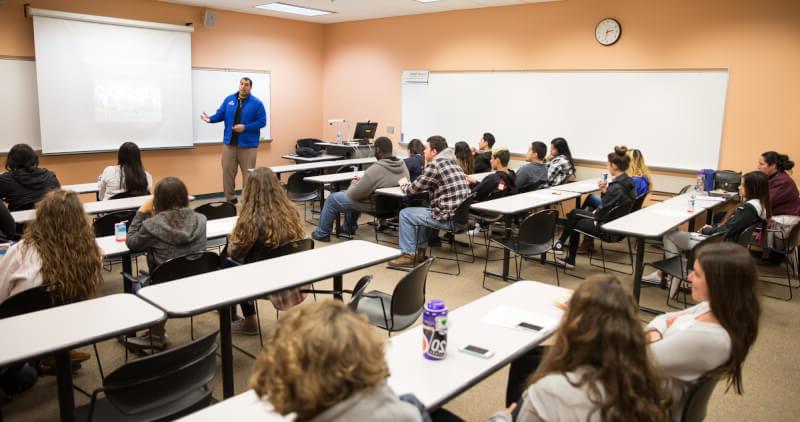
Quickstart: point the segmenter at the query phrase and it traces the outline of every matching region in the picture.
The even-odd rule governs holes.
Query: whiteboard
[[[31,60],[8,59],[0,58],[0,115],[0,152],[5,153],[14,145],[18,143],[27,143],[37,150],[41,150],[37,88],[35,66],[35,62]]]
[[[194,143],[198,144],[207,143],[222,143],[224,128],[224,123],[208,124],[200,120],[200,115],[204,112],[213,115],[227,96],[235,93],[238,89],[240,78],[249,77],[253,82],[252,94],[263,102],[267,115],[267,126],[261,130],[261,139],[271,139],[270,86],[270,74],[266,72],[242,71],[230,69],[219,69],[195,68],[192,72],[193,96],[193,116],[195,120],[193,127]]]
[[[506,147],[515,153],[525,154],[532,141],[548,142],[557,136],[567,139],[574,158],[603,162],[616,144],[641,149],[649,166],[683,169],[718,168],[728,81],[728,70],[692,70],[688,71],[578,71],[542,72],[533,71],[505,72],[431,72],[428,83],[404,83],[402,87],[401,123],[403,140],[424,139],[432,135],[443,135],[451,146],[460,140],[475,145],[485,131],[493,133],[497,140],[496,147]]]

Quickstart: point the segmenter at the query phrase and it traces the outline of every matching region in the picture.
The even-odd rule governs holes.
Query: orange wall
[[[271,109],[268,117],[272,122],[273,143],[260,145],[258,163],[262,165],[286,164],[280,156],[292,150],[297,138],[321,135],[323,47],[323,25],[237,13],[219,12],[216,29],[205,29],[202,24],[203,9],[164,3],[152,0],[12,0],[0,6],[0,56],[33,57],[34,53],[32,20],[23,16],[23,3],[30,3],[31,7],[175,24],[194,23],[195,31],[192,36],[192,66],[202,67],[233,68],[267,70],[271,72]],[[143,158],[146,167],[156,179],[170,175],[184,179],[192,193],[221,192],[220,144],[187,149],[145,152]],[[41,158],[42,165],[55,171],[62,183],[81,183],[95,180],[105,166],[115,163],[115,153],[101,153],[60,156],[46,156]]]
[[[379,134],[385,134],[386,125],[397,128],[393,139],[400,140],[401,71],[405,69],[451,70],[654,69],[729,68],[730,76],[721,154],[721,168],[754,169],[758,154],[768,149],[786,152],[800,163],[800,125],[796,122],[800,105],[800,1],[794,0],[565,0],[558,2],[471,10],[328,25],[325,29],[324,96],[323,113],[325,117],[341,117],[353,121],[369,119],[380,122]],[[607,16],[617,17],[623,28],[621,40],[612,47],[602,47],[593,39],[596,22]],[[324,127],[327,137],[335,136],[335,129]]]

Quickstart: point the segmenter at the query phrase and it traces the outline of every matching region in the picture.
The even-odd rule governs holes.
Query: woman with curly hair
[[[296,207],[289,199],[275,174],[268,167],[258,167],[247,175],[243,191],[243,204],[239,217],[230,237],[227,250],[228,256],[245,261],[250,257],[256,258],[263,255],[266,251],[280,246],[288,242],[299,240],[306,237],[303,220]],[[233,322],[232,331],[242,334],[254,335],[258,333],[255,305],[244,301],[240,305],[245,319]],[[277,310],[286,310],[303,301],[305,297],[300,288],[286,290],[270,295],[270,299]]]
[[[560,420],[603,421],[665,421],[669,419],[670,393],[663,379],[649,358],[645,334],[638,319],[638,305],[615,276],[601,274],[590,277],[576,289],[570,300],[559,329],[556,333],[554,345],[545,352],[543,360],[529,381],[529,386],[522,395],[522,403],[516,421],[555,421]],[[492,421],[508,421],[516,406],[515,402],[504,412],[499,412],[492,417]],[[512,365],[512,376],[515,369]]]
[[[360,421],[365,420],[405,422],[422,420],[420,412],[413,404],[403,402],[386,383],[389,372],[384,353],[384,340],[366,321],[366,317],[355,314],[339,301],[321,301],[292,311],[279,321],[268,337],[266,348],[256,361],[250,383],[259,397],[270,402],[281,415],[296,414],[296,421]]]

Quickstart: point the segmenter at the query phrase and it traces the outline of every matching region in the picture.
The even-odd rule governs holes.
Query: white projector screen
[[[192,89],[190,33],[177,31],[46,17],[33,15],[41,145],[44,153],[65,153],[91,151],[114,150],[124,141],[133,140],[142,148],[192,147]]]
[[[582,71],[560,72],[467,72],[463,73],[431,72],[428,83],[404,83],[402,87],[402,132],[405,143],[413,138],[424,139],[433,134],[443,135],[451,146],[458,141],[465,141],[474,146],[483,132],[492,132],[497,140],[496,146],[509,148],[512,152],[524,154],[532,141],[548,142],[555,137],[566,137],[575,158],[602,162],[616,144],[641,149],[649,166],[688,170],[718,167],[728,80],[728,70],[708,71]]]

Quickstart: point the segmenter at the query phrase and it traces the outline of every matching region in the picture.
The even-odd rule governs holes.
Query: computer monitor
[[[374,138],[378,123],[374,122],[366,121],[368,122],[358,122],[355,128],[353,139],[355,140],[370,139]]]

